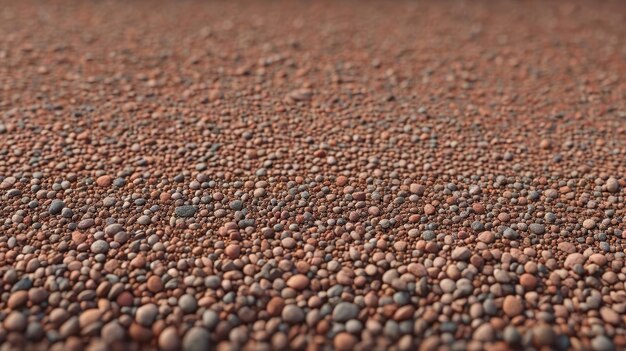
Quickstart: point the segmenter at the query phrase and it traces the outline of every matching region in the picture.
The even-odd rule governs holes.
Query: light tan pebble
[[[503,307],[502,307],[505,314],[509,317],[514,317],[520,315],[523,311],[523,305],[521,300],[517,297],[511,295],[507,295],[509,296],[506,296],[503,302]]]
[[[565,260],[564,265],[564,267],[570,269],[577,264],[582,264],[585,262],[585,258],[582,254],[578,253],[570,253]]]
[[[495,240],[495,235],[490,231],[483,231],[477,236],[478,241],[488,244],[490,244],[494,242]]]
[[[171,326],[166,328],[159,334],[158,341],[159,348],[164,351],[172,351],[179,350],[181,345],[180,346],[181,341],[175,327]]]
[[[287,286],[288,286],[297,290],[302,290],[308,286],[309,284],[309,280],[305,275],[301,274],[298,274],[291,277],[287,280]]]
[[[587,219],[583,221],[583,227],[589,230],[595,228],[596,226],[596,222],[592,219]]]
[[[356,337],[351,334],[345,332],[341,332],[336,335],[333,340],[333,345],[335,350],[342,351],[349,351],[354,348],[358,341]]]

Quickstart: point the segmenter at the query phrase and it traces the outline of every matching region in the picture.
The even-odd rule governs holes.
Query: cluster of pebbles
[[[423,350],[622,350],[626,348],[626,82],[626,2],[289,2],[49,2],[11,1],[0,8],[0,350]]]

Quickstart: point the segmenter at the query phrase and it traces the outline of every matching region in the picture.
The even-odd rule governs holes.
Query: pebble
[[[26,304],[28,300],[28,292],[24,290],[20,290],[15,292],[11,294],[7,302],[7,306],[11,309],[15,309],[22,306]]]
[[[51,202],[48,212],[52,215],[57,215],[61,214],[63,209],[64,209],[65,205],[64,201],[56,199]]]
[[[98,177],[96,180],[96,184],[101,187],[109,187],[112,183],[113,179],[111,176],[107,175],[105,175]]]
[[[234,259],[238,257],[239,257],[241,250],[240,251],[240,246],[236,244],[229,244],[225,249],[225,253],[229,258]]]
[[[484,231],[479,234],[477,238],[478,240],[479,241],[484,243],[489,244],[493,243],[495,240],[495,236],[492,232],[488,231]]]
[[[306,276],[302,274],[298,274],[293,276],[289,278],[286,285],[297,290],[302,290],[309,286],[309,280]]]
[[[137,309],[135,316],[136,321],[140,324],[144,326],[148,327],[152,325],[156,318],[158,313],[158,309],[156,305],[152,304],[143,305]]]
[[[607,190],[611,193],[616,193],[619,191],[620,187],[619,182],[614,178],[612,177],[607,180],[606,185]]]
[[[513,326],[509,325],[504,329],[503,334],[503,339],[510,345],[517,345],[521,342],[522,338],[522,337],[519,331]]]
[[[347,302],[342,302],[334,307],[332,314],[332,319],[337,322],[345,322],[349,320],[357,317],[359,313],[359,308],[355,304]]]
[[[622,319],[619,314],[609,307],[604,306],[600,310],[600,314],[603,320],[608,323],[613,325],[618,326],[621,324],[621,319]]]
[[[333,346],[335,350],[342,351],[348,351],[354,348],[358,341],[356,337],[351,334],[343,332],[344,333],[339,333],[334,337],[333,342]]]
[[[593,229],[596,227],[596,222],[592,219],[587,219],[583,221],[583,227],[588,230]]]
[[[520,285],[526,290],[533,290],[537,287],[538,283],[538,279],[533,275],[528,273],[525,273],[520,276]]]
[[[206,329],[199,327],[191,327],[185,334],[182,341],[182,351],[203,351],[207,350],[212,349],[211,335]]]
[[[286,305],[282,310],[281,316],[283,321],[293,324],[299,323],[303,322],[305,318],[305,314],[302,309],[295,305]]]
[[[147,282],[147,286],[148,290],[154,293],[157,293],[162,291],[164,287],[161,277],[154,275],[153,275],[148,278]]]
[[[196,311],[197,307],[198,307],[197,302],[194,296],[187,294],[184,295],[179,298],[179,306],[185,314],[186,313],[192,313]]]
[[[503,307],[502,307],[505,314],[509,317],[514,317],[520,315],[523,311],[523,305],[521,300],[514,296],[510,295],[505,297],[503,303]]]
[[[456,261],[468,261],[471,255],[471,251],[468,248],[464,247],[457,247],[452,251],[451,256],[451,258]]]
[[[492,326],[488,323],[484,323],[475,329],[473,336],[473,339],[478,341],[487,342],[492,341],[495,337],[495,331],[494,331]]]
[[[107,253],[109,249],[109,245],[106,241],[102,240],[97,240],[91,244],[90,248],[92,253],[97,254]]]
[[[570,269],[574,267],[574,266],[578,264],[582,264],[585,262],[585,258],[582,254],[578,253],[570,253],[565,260],[564,265],[564,267]]]
[[[184,218],[193,217],[196,212],[196,208],[195,206],[185,205],[186,206],[182,206],[176,207],[175,212],[176,216]]]
[[[545,227],[543,224],[533,223],[529,225],[529,228],[532,233],[537,235],[541,235],[545,233]]]
[[[592,339],[591,344],[593,351],[612,351],[616,350],[614,343],[607,336],[603,335],[598,335]]]
[[[175,351],[181,349],[181,342],[175,327],[170,326],[166,328],[159,334],[158,343],[159,348],[164,351]]]
[[[3,326],[6,330],[14,332],[22,332],[26,328],[27,324],[27,320],[25,316],[21,313],[16,311],[13,311],[7,315],[3,322]]]
[[[533,344],[537,347],[542,347],[554,345],[556,341],[556,334],[553,329],[549,326],[544,324],[539,324],[541,325],[535,326],[532,330],[532,336]]]
[[[211,330],[218,324],[219,320],[219,316],[215,311],[211,310],[208,310],[203,313],[202,319],[204,326]]]

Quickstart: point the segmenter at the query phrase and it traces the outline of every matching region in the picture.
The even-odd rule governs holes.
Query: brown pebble
[[[336,185],[340,187],[346,186],[348,182],[348,178],[344,176],[338,176],[336,179]]]
[[[302,290],[308,286],[309,284],[309,280],[306,276],[302,274],[298,274],[293,276],[289,278],[286,285],[297,290]]]
[[[527,273],[525,273],[520,276],[520,285],[525,288],[523,289],[530,290],[534,290],[537,286],[537,279],[534,275]]]
[[[506,296],[503,302],[503,307],[502,307],[505,314],[509,317],[514,317],[521,314],[523,311],[523,305],[521,300],[515,296],[509,295],[510,296]]]
[[[101,187],[109,187],[112,183],[112,177],[108,175],[104,175],[99,177],[96,179],[96,184]]]
[[[352,335],[348,333],[342,332],[336,335],[333,340],[333,345],[335,350],[347,351],[353,349],[354,347],[357,343],[357,338]]]
[[[162,291],[164,287],[162,280],[159,276],[153,275],[148,278],[147,283],[147,289],[154,293],[157,293]]]
[[[285,304],[282,298],[278,297],[274,297],[268,302],[267,307],[267,311],[270,316],[279,316],[284,308]]]

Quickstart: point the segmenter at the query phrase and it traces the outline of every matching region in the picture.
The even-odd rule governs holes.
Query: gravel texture
[[[626,346],[626,2],[482,1],[248,1],[0,1],[0,350],[307,350],[624,350]]]

